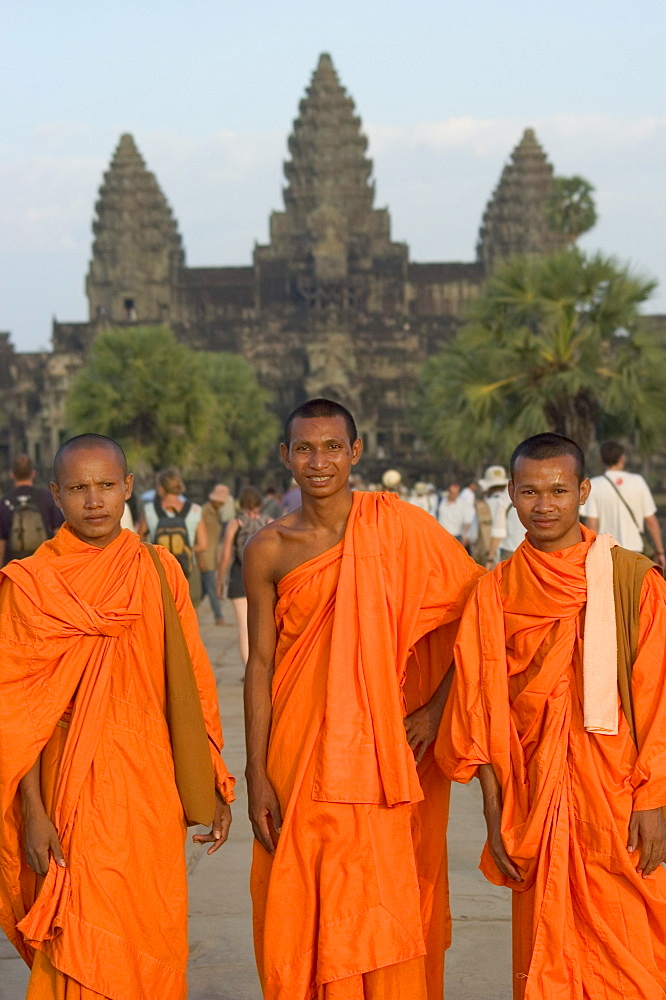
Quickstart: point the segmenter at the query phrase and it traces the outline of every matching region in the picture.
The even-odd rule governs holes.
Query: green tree
[[[546,204],[546,213],[550,227],[555,231],[564,235],[572,243],[596,224],[597,218],[596,206],[592,194],[595,188],[582,177],[577,175],[570,177],[554,177],[552,193]]]
[[[114,437],[126,450],[131,464],[141,475],[170,464],[203,471],[209,469],[244,468],[265,458],[270,427],[272,436],[276,422],[267,409],[268,396],[260,389],[249,366],[239,357],[225,354],[205,355],[182,346],[167,327],[110,328],[97,336],[86,364],[75,379],[66,404],[69,424],[74,433],[95,432]],[[257,434],[258,444],[251,436]]]
[[[197,448],[194,464],[199,469],[228,469],[241,472],[261,465],[278,440],[280,424],[268,408],[270,401],[270,394],[260,387],[251,367],[241,356],[228,353],[199,353],[198,358],[203,380],[207,383],[211,398],[207,415],[206,429]]]
[[[632,437],[645,455],[655,449],[666,427],[663,387],[666,376],[665,352],[656,339],[640,328],[639,306],[651,294],[655,283],[635,276],[612,259],[597,255],[588,258],[576,249],[540,258],[515,257],[498,268],[470,308],[468,320],[443,351],[429,360],[422,370],[412,412],[416,429],[436,454],[448,455],[465,463],[507,459],[516,443],[531,434],[551,430],[574,438],[586,451],[597,431],[612,429]]]

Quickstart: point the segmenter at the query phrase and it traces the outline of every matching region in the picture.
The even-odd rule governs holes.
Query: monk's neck
[[[584,541],[583,533],[579,521],[572,528],[572,529],[559,539],[547,540],[534,538],[528,530],[527,536],[528,540],[533,547],[538,550],[547,553],[557,552],[574,546]]]
[[[311,528],[331,531],[345,526],[352,508],[353,496],[352,490],[348,487],[328,497],[312,497],[302,493],[301,502],[301,515],[304,525]]]

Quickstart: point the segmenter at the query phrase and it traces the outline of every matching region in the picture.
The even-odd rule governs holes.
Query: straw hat
[[[508,484],[509,480],[507,476],[505,468],[499,465],[493,465],[486,468],[484,477],[478,481],[483,491],[498,487],[504,487]]]
[[[393,468],[385,471],[382,477],[382,482],[385,487],[389,489],[395,489],[402,481],[401,473]]]

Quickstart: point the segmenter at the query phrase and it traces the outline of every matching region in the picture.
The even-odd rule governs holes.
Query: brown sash
[[[215,776],[199,693],[189,652],[174,600],[162,563],[154,546],[149,543],[145,543],[159,575],[164,610],[166,694],[166,715],[172,747],[176,783],[188,825],[212,825],[215,811]]]
[[[618,658],[618,685],[622,709],[629,725],[634,744],[638,747],[631,681],[633,667],[637,654],[640,623],[640,600],[643,583],[647,572],[655,568],[655,563],[643,554],[615,546],[611,550],[613,565],[613,583],[616,613],[616,623]],[[663,811],[666,817],[666,805]]]

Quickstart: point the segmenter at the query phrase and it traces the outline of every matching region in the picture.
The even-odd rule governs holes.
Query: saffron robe
[[[186,825],[176,787],[165,710],[164,622],[159,578],[149,554],[134,533],[127,530],[103,550],[80,541],[66,525],[31,558],[4,567],[0,593],[0,924],[29,965],[38,949],[52,966],[84,987],[112,1000],[182,1000],[186,995],[187,931],[187,892],[184,848]],[[62,754],[52,763],[58,770],[51,813],[68,863],[64,870],[53,861],[36,898],[36,879],[24,860],[19,783],[46,746],[47,786],[54,773],[48,767],[63,715],[69,722]],[[233,783],[220,756],[222,738],[214,677],[201,640],[186,581],[173,556],[158,548],[174,597],[192,659],[208,734],[217,786],[227,801],[233,800]]]
[[[350,999],[395,997],[426,1000],[424,971],[428,979],[428,1000],[442,997],[443,952],[449,941],[445,834],[449,787],[429,750],[418,772],[405,735],[403,717],[429,700],[449,668],[457,621],[480,570],[461,547],[430,515],[390,494],[355,493],[344,540],[293,570],[280,582],[275,613],[278,637],[272,693],[273,711],[268,754],[268,775],[280,802],[284,822],[274,858],[255,841],[251,881],[257,962],[266,1000]]]
[[[529,1000],[663,1000],[666,988],[666,872],[662,867],[645,879],[635,869],[640,855],[626,852],[631,812],[666,805],[666,585],[657,570],[646,573],[641,593],[639,643],[631,681],[640,752],[636,751],[627,721],[620,710],[618,735],[589,734],[583,727],[582,647],[586,598],[585,557],[595,535],[584,528],[584,542],[554,553],[542,553],[525,541],[510,559],[481,580],[463,616],[455,652],[456,676],[435,751],[449,777],[467,783],[481,764],[492,764],[503,794],[501,827],[505,848],[524,878],[520,883],[505,879],[484,847],[480,869],[492,883],[513,889],[514,997]]]

